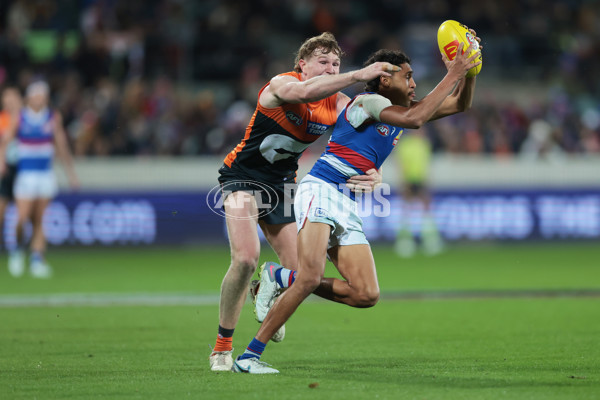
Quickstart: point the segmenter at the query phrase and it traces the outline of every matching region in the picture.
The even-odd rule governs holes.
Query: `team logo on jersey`
[[[285,115],[286,115],[286,118],[292,122],[294,124],[298,126],[302,125],[303,121],[303,120],[300,116],[295,113],[291,111],[287,111]]]
[[[382,124],[378,124],[376,127],[377,132],[384,137],[389,135],[390,133],[390,127],[386,125]]]

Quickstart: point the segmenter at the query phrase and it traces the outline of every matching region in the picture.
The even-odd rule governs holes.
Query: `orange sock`
[[[232,349],[232,337],[223,337],[220,333],[217,337],[217,338],[215,346],[213,350],[214,352],[231,351]]]

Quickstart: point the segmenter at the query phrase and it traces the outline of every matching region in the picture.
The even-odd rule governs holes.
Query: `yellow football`
[[[455,58],[459,44],[464,42],[463,53],[470,45],[471,47],[469,57],[473,55],[479,48],[479,44],[473,34],[469,31],[468,27],[454,20],[447,20],[441,24],[438,30],[437,39],[440,52],[450,60]],[[466,76],[471,77],[476,76],[481,70],[482,64],[472,68],[467,72]],[[481,61],[482,57],[481,54],[474,62]]]

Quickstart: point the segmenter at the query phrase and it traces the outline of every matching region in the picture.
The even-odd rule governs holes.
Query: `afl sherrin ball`
[[[473,55],[479,48],[479,44],[475,37],[465,25],[453,20],[447,20],[441,24],[438,30],[437,39],[440,52],[450,60],[455,58],[459,44],[462,42],[464,43],[463,52],[470,46],[471,46],[469,57]],[[466,75],[468,77],[474,77],[481,71],[482,63],[476,67],[471,68]],[[481,61],[482,57],[481,54],[474,62]]]

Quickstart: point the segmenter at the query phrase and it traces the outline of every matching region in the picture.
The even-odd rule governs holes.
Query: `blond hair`
[[[302,59],[306,59],[312,55],[315,50],[321,49],[323,54],[326,54],[332,52],[340,57],[344,54],[337,42],[333,34],[329,32],[323,32],[321,35],[309,38],[303,43],[296,54],[294,71],[298,72],[302,72],[298,62]]]

